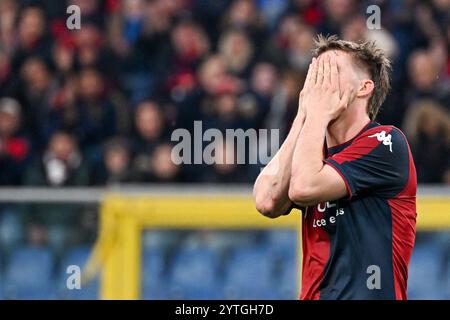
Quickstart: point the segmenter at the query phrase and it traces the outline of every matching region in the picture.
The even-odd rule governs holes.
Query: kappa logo
[[[386,131],[382,131],[380,132],[375,134],[368,137],[371,138],[376,137],[378,141],[381,141],[385,146],[389,146],[390,151],[392,154],[392,140],[391,142],[392,137],[391,134],[386,135]]]

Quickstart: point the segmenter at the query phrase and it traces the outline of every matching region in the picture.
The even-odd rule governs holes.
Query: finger
[[[336,61],[335,57],[331,57],[330,66],[331,70],[330,75],[330,80],[332,85],[336,85],[339,89],[339,73],[337,65],[337,61]]]
[[[307,74],[304,82],[304,86],[305,88],[309,85],[311,81],[311,76],[313,63],[312,61],[309,65]]]
[[[324,60],[324,70],[323,81],[323,85],[329,86],[331,82],[330,67],[330,57],[328,56],[326,56]]]
[[[316,58],[313,58],[312,62],[310,63],[307,75],[305,82],[305,87],[309,87],[315,83],[316,71],[317,67]]]
[[[321,86],[323,82],[324,72],[324,57],[322,56],[323,57],[319,57],[318,64],[317,74],[316,85],[317,85]]]
[[[309,87],[312,87],[316,83],[318,67],[318,59],[316,58],[314,58],[312,63],[311,65],[311,69],[309,75],[309,79],[308,83]]]

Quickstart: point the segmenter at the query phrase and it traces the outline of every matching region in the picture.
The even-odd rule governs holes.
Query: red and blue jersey
[[[302,232],[303,247],[302,286],[301,299],[406,299],[408,267],[414,244],[416,229],[416,197],[417,183],[415,167],[409,146],[403,132],[392,126],[383,126],[371,121],[354,139],[343,144],[328,149],[324,161],[338,172],[345,182],[349,196],[342,199],[309,207],[303,211]],[[379,272],[379,284],[374,287],[367,284],[374,269]]]

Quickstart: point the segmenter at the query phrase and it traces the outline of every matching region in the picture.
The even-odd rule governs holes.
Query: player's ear
[[[365,80],[360,81],[358,89],[356,93],[356,96],[360,98],[362,98],[367,97],[371,95],[374,89],[374,83],[372,80],[368,79],[363,79]]]

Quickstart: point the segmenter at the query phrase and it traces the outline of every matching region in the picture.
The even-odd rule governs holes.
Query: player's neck
[[[370,119],[365,111],[365,108],[356,108],[351,106],[338,118],[331,122],[327,129],[326,138],[327,146],[330,147],[336,146],[344,143],[354,138],[370,121]]]

